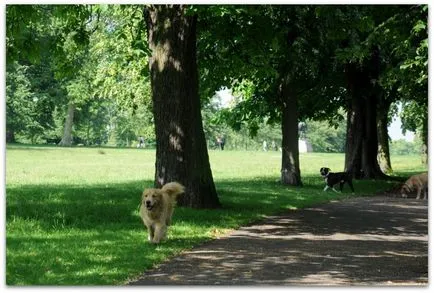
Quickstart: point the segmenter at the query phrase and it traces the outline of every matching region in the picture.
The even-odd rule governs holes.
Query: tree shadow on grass
[[[56,233],[49,235],[14,234],[7,237],[7,260],[6,281],[7,285],[110,285],[123,284],[129,277],[138,275],[146,269],[150,269],[154,263],[158,263],[186,248],[186,242],[190,247],[195,244],[204,242],[205,238],[201,236],[184,239],[170,239],[159,245],[148,244],[144,233],[132,233],[129,229],[101,231],[84,230],[76,232]]]
[[[236,180],[219,180],[216,184],[223,205],[223,209],[209,210],[201,210],[179,207],[175,209],[173,224],[169,229],[168,240],[156,246],[147,242],[147,235],[138,213],[143,188],[153,186],[153,181],[136,181],[119,184],[87,185],[28,185],[6,188],[7,260],[7,285],[53,284],[64,285],[87,284],[119,284],[184,249],[190,248],[213,237],[213,230],[236,228],[269,215],[280,213],[290,208],[298,208],[310,205],[321,197],[321,201],[328,201],[340,196],[345,197],[349,194],[322,193],[322,183],[320,179],[314,178],[302,188],[282,186],[272,178],[257,178],[250,181]],[[270,231],[278,235],[279,231]]]
[[[120,184],[84,185],[29,185],[6,187],[7,285],[59,284],[64,285],[87,284],[107,284],[120,283],[132,275],[136,275],[167,257],[187,248],[212,238],[214,229],[222,229],[235,228],[272,211],[275,207],[268,197],[278,195],[272,182],[262,183],[229,181],[222,184],[221,196],[225,198],[225,208],[217,210],[197,210],[179,207],[175,210],[173,226],[169,228],[168,240],[156,247],[147,242],[147,234],[138,213],[143,188],[153,186],[153,181],[139,181]]]
[[[138,212],[142,192],[145,187],[153,186],[153,181],[133,181],[120,184],[82,185],[27,185],[16,187],[7,187],[6,192],[6,218],[8,222],[18,219],[35,220],[42,230],[70,228],[86,229],[90,228],[95,229],[101,226],[104,230],[109,225],[119,225],[126,228],[134,229],[142,225]],[[205,227],[211,227],[217,225],[235,227],[266,215],[275,214],[289,209],[295,209],[336,199],[340,199],[355,196],[347,192],[339,194],[332,192],[322,192],[322,180],[314,176],[303,188],[283,186],[273,178],[258,178],[250,181],[238,180],[221,180],[216,183],[219,196],[224,208],[215,210],[183,208],[177,207],[174,214],[174,225],[177,221]],[[360,183],[356,182],[356,189]]]
[[[6,191],[6,217],[7,221],[19,218],[37,220],[43,229],[53,229],[64,227],[87,228],[94,228],[101,224],[105,226],[109,223],[117,224],[118,223],[129,224],[137,221],[134,211],[138,209],[143,188],[141,187],[147,182],[130,182],[132,183],[119,184],[83,186],[69,185],[31,185],[7,188]]]
[[[37,185],[6,188],[6,212],[7,276],[6,280],[8,285],[106,285],[122,284],[130,277],[138,274],[170,256],[210,238],[202,233],[184,235],[169,231],[168,239],[159,245],[150,244],[147,239],[147,234],[138,212],[143,187],[153,186],[151,181],[120,184],[83,186],[63,185],[51,186]]]
[[[147,242],[147,234],[138,213],[141,196],[144,187],[149,187],[153,185],[151,181],[118,184],[88,185],[29,185],[6,187],[7,285],[35,285],[118,284],[184,249],[188,248],[212,238],[212,228],[230,228],[239,226],[243,220],[248,223],[250,215],[236,212],[240,207],[229,207],[225,210],[196,210],[178,207],[175,211],[173,227],[169,227],[168,240],[156,246]],[[225,194],[241,198],[243,193]]]

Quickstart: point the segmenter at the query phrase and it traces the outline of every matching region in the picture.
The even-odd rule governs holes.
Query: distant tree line
[[[131,45],[144,40],[136,35],[142,15],[141,7],[134,6],[122,7],[118,6],[78,5],[65,6],[45,5],[8,5],[7,10],[8,32],[7,36],[6,103],[6,142],[51,143],[66,145],[106,145],[129,146],[136,142],[140,135],[155,144],[155,138],[150,99],[150,82],[141,75],[147,68],[147,56],[139,47]],[[20,41],[29,37],[28,43]]]

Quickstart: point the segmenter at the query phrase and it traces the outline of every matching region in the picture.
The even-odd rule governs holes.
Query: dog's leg
[[[157,224],[155,228],[155,232],[154,237],[152,241],[152,243],[158,243],[165,238],[167,229],[165,225]]]
[[[148,239],[151,243],[154,237],[154,228],[152,225],[147,227],[148,229]]]
[[[349,185],[351,189],[353,194],[354,194],[355,190],[354,192],[354,188],[351,180],[348,181],[348,185]]]
[[[330,188],[328,187],[330,186],[326,185],[323,191],[326,191]]]
[[[338,191],[333,187],[332,187],[333,191],[337,192],[335,193],[341,193]]]
[[[418,187],[417,195],[416,199],[420,199],[420,197],[422,189],[421,187]]]

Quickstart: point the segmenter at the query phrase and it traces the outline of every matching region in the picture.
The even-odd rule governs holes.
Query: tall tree
[[[351,169],[356,176],[359,169],[363,170],[363,175],[368,178],[385,178],[384,174],[380,171],[374,158],[376,154],[371,146],[375,142],[374,137],[378,137],[380,144],[380,158],[383,157],[387,164],[381,169],[386,170],[391,166],[388,162],[388,141],[385,129],[390,117],[391,104],[401,99],[419,104],[417,112],[419,117],[427,117],[427,35],[427,7],[423,5],[407,5],[395,6],[381,6],[353,7],[345,13],[352,15],[362,14],[366,16],[357,19],[366,19],[353,27],[353,36],[357,36],[355,43],[354,39],[348,39],[347,52],[351,52],[352,57],[348,58],[353,67],[358,63],[358,69],[348,72],[347,75],[354,73],[360,77],[353,76],[353,86],[348,88],[353,101],[358,93],[363,92],[366,96],[358,98],[362,101],[359,107],[354,107],[355,110],[359,110],[359,119],[348,120],[359,124],[360,119],[364,119],[362,142],[362,147],[353,144],[353,154],[361,149],[361,155],[348,157],[346,168]],[[373,120],[374,112],[377,116],[377,128],[373,127]],[[422,118],[419,125],[423,125],[424,118]],[[361,160],[361,167],[357,164]],[[366,25],[360,26],[364,21]],[[406,112],[404,108],[404,118]]]
[[[377,159],[378,149],[377,116],[378,88],[370,83],[374,80],[378,79],[378,50],[374,49],[368,63],[370,64],[348,64],[346,72],[348,79],[348,91],[351,98],[351,103],[348,111],[347,142],[345,165],[345,170],[353,174],[354,177],[359,178],[363,177],[368,178],[383,178],[384,174],[381,170]]]
[[[147,140],[155,140],[154,128],[152,118],[152,108],[148,61],[149,50],[147,43],[146,34],[144,30],[143,5],[102,5],[99,10],[97,27],[90,37],[89,53],[87,61],[94,70],[88,70],[86,76],[92,80],[91,93],[92,99],[105,99],[110,107],[110,125],[111,141],[115,140],[117,145],[128,146],[141,135]]]
[[[26,74],[28,67],[18,64],[17,61],[7,65],[6,82],[6,111],[7,115],[6,124],[6,143],[12,143],[16,142],[16,136],[17,134],[26,130],[28,125],[32,123],[31,118],[34,113],[34,96],[31,91],[31,82]]]
[[[272,124],[279,123],[282,129],[282,150],[281,183],[292,185],[302,185],[299,163],[298,146],[298,121],[307,115],[301,111],[300,105],[312,96],[309,92],[319,81],[320,57],[327,56],[328,52],[322,55],[319,49],[324,39],[317,20],[315,6],[277,6],[263,5],[261,6],[226,6],[210,9],[216,13],[209,13],[208,18],[201,23],[201,36],[200,57],[203,83],[217,89],[214,84],[224,85],[243,92],[243,99],[225,116],[235,128],[239,128],[243,122],[247,124],[254,136],[263,119]],[[316,101],[308,111],[312,113],[324,103]]]
[[[344,6],[333,12],[337,16],[335,22],[339,23],[337,32],[341,31],[341,35],[336,52],[338,68],[341,68],[346,78],[346,87],[348,99],[347,106],[347,135],[345,169],[350,172],[357,178],[386,178],[378,163],[378,139],[387,136],[387,132],[379,134],[377,124],[380,120],[379,114],[388,116],[390,103],[385,103],[386,93],[380,84],[381,74],[384,70],[384,51],[379,42],[370,42],[370,36],[386,20],[398,10],[399,6]]]
[[[302,185],[300,167],[298,141],[299,141],[298,124],[299,121],[297,93],[290,74],[286,73],[279,90],[281,101],[281,110],[282,116],[281,120],[282,136],[282,148],[281,171],[281,183],[287,185],[299,186]]]
[[[77,72],[81,67],[83,58],[74,58],[79,55],[83,56],[84,51],[83,47],[87,47],[89,32],[87,32],[89,17],[92,13],[91,6],[83,5],[7,5],[7,13],[6,32],[7,36],[6,40],[7,58],[9,62],[21,59],[28,60],[33,63],[37,63],[41,62],[41,56],[45,56],[47,51],[51,53],[52,62],[58,80],[70,80],[75,77]],[[66,115],[64,137],[61,142],[62,145],[70,145],[73,114],[76,106],[73,100],[68,102],[68,110]]]
[[[92,6],[82,5],[68,11],[76,23],[76,29],[64,35],[64,41],[62,45],[63,58],[56,60],[57,73],[60,79],[66,80],[65,81],[68,94],[67,99],[67,107],[62,138],[58,145],[63,146],[71,146],[73,142],[73,130],[75,113],[78,107],[86,100],[90,98],[89,65],[88,59],[89,51],[89,41],[91,25],[90,22],[92,18]],[[69,19],[62,15],[60,20],[65,22]],[[56,21],[55,16],[52,21]]]
[[[86,136],[86,141],[105,141],[102,129],[107,129],[105,124],[110,117],[110,127],[107,132],[115,133],[112,137],[118,140],[134,140],[141,134],[153,140],[153,130],[151,108],[146,38],[143,28],[143,5],[20,5],[12,5],[7,7],[7,41],[8,73],[15,74],[13,63],[17,61],[21,64],[27,64],[25,74],[30,82],[29,89],[32,94],[31,103],[40,114],[34,113],[25,120],[29,127],[21,128],[19,137],[27,137],[33,134],[51,136],[50,138],[62,138],[61,145],[71,145],[73,135],[76,143]],[[96,111],[97,103],[109,107],[111,111]],[[7,118],[12,121],[18,115],[9,115],[13,109],[9,107]],[[18,98],[8,90],[9,100]],[[96,138],[91,140],[91,129],[95,130]],[[99,126],[95,121],[95,114],[98,112]],[[21,84],[24,88],[27,84],[21,78]]]
[[[422,139],[423,144],[422,151],[422,162],[428,163],[428,5],[410,5],[398,12],[392,17],[378,30],[377,34],[382,36],[381,38],[375,35],[374,36],[386,43],[390,49],[391,54],[397,62],[392,63],[393,65],[385,73],[381,81],[385,88],[395,88],[398,97],[403,103],[403,110],[401,113],[401,119],[403,122],[403,130],[407,130],[416,131]]]
[[[427,87],[428,67],[428,31],[427,20],[428,14],[426,5],[402,5],[394,6],[378,7],[378,11],[388,17],[371,32],[363,44],[368,45],[377,44],[381,49],[382,68],[378,81],[383,92],[378,97],[378,116],[379,160],[383,170],[391,169],[388,151],[388,137],[385,132],[393,114],[397,113],[397,103],[402,101],[404,105],[402,113],[403,128],[414,131],[418,129],[422,132],[423,127],[413,127],[406,123],[414,118],[426,116],[428,97]],[[410,114],[413,100],[419,105],[415,116]],[[422,126],[423,117],[418,125]]]
[[[197,15],[188,15],[185,5],[150,5],[145,11],[148,33],[148,41],[152,54],[149,61],[156,136],[156,157],[155,186],[160,187],[169,181],[178,181],[186,186],[186,191],[179,203],[182,205],[197,208],[216,208],[220,206],[211,171],[205,137],[203,129],[200,108],[198,72],[196,60],[196,33]]]

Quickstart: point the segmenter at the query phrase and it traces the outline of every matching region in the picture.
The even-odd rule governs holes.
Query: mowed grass
[[[147,235],[138,213],[138,207],[143,189],[152,186],[154,174],[155,150],[103,148],[68,148],[7,145],[6,152],[6,285],[120,285],[139,277],[143,272],[167,258],[207,240],[217,237],[233,229],[268,215],[276,214],[286,209],[296,209],[350,196],[370,195],[387,189],[397,183],[381,181],[355,181],[356,194],[352,195],[348,187],[344,186],[344,193],[322,192],[324,184],[318,173],[320,167],[327,166],[336,171],[343,170],[344,154],[300,154],[303,187],[286,187],[279,184],[281,156],[279,152],[209,151],[210,161],[216,186],[223,208],[215,210],[201,210],[177,207],[174,214],[173,224],[169,229],[167,240],[157,245],[148,244]],[[398,176],[405,176],[427,170],[417,155],[392,158],[392,165]]]

